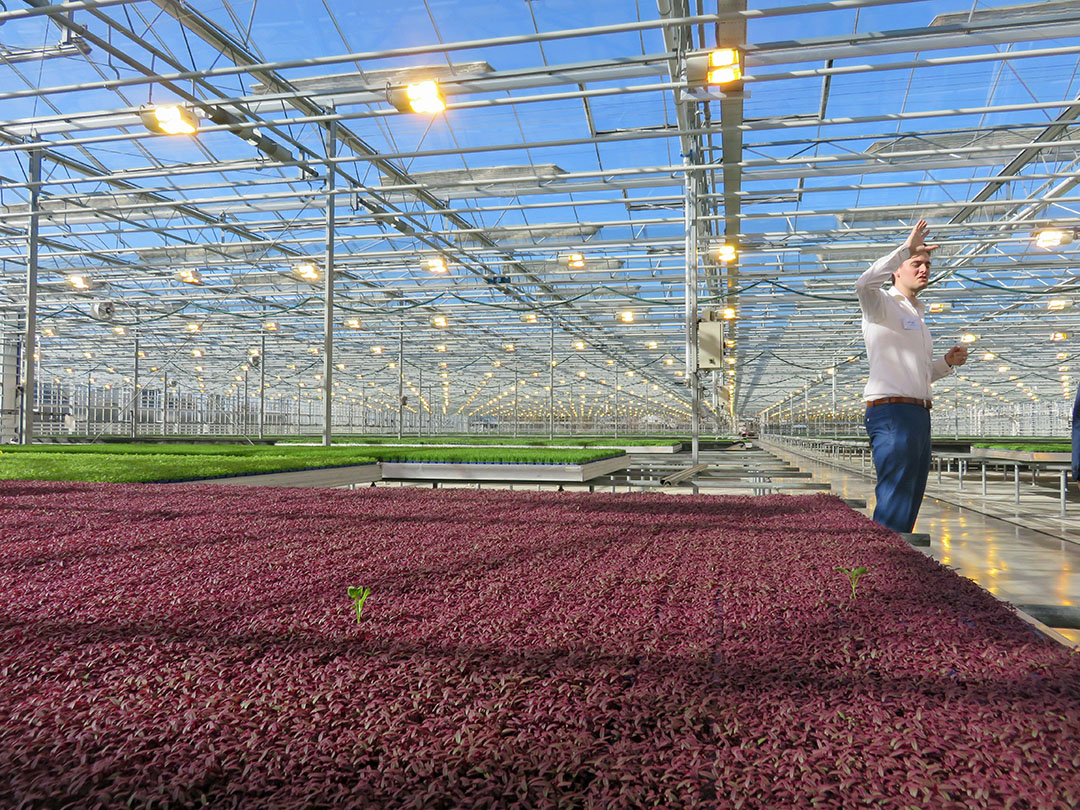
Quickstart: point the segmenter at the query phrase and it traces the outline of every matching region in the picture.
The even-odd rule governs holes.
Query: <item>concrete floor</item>
[[[961,575],[975,581],[999,599],[1015,604],[1080,605],[1080,544],[1052,534],[1035,530],[928,496],[924,501],[914,531],[930,534],[932,547],[920,550],[954,569]],[[776,454],[815,476],[814,480],[830,483],[834,494],[847,498],[866,499],[867,508],[858,510],[871,516],[874,505],[874,481],[871,477],[777,449]],[[1060,629],[1059,633],[1071,641],[1080,643],[1080,630]]]

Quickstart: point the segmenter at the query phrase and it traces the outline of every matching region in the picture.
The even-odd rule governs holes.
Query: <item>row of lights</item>
[[[149,105],[142,107],[139,113],[142,123],[148,130],[159,134],[174,135],[193,135],[198,132],[201,119],[192,108],[181,104]],[[398,111],[422,114],[435,114],[443,112],[446,108],[445,96],[436,81],[429,80],[408,85],[402,88],[393,88],[388,90],[387,95],[388,100]]]
[[[742,81],[742,54],[738,49],[717,49],[706,55],[693,55],[687,58],[687,83],[696,84],[730,85]],[[424,80],[401,87],[387,87],[386,99],[398,112],[432,115],[444,112],[447,107],[446,96],[436,80]],[[171,135],[192,135],[198,133],[200,118],[190,107],[179,104],[147,106],[140,109],[139,115],[145,127],[155,133]]]

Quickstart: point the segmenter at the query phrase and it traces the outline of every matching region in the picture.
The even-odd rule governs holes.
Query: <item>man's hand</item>
[[[959,366],[965,364],[968,356],[968,351],[966,347],[958,346],[954,345],[951,349],[947,351],[944,357],[947,364],[951,367]]]
[[[919,219],[907,238],[905,244],[911,254],[920,250],[930,253],[938,247],[938,245],[925,245],[925,237],[929,234],[928,223],[923,219]]]

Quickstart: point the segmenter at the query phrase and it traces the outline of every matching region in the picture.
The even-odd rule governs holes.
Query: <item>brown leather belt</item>
[[[867,407],[889,404],[911,404],[920,406],[929,410],[932,406],[931,401],[916,398],[900,396],[894,396],[892,397],[887,397],[871,400],[866,403]]]

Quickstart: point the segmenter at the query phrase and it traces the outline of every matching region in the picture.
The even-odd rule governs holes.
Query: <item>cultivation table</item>
[[[1031,470],[1033,486],[1037,484],[1037,477],[1040,470],[1044,470],[1058,473],[1060,516],[1064,517],[1066,513],[1067,489],[1068,475],[1071,469],[1071,453],[1061,452],[1024,451],[993,448],[972,448],[971,457],[982,459],[982,480],[983,494],[986,494],[986,476],[985,469],[987,464],[1007,464],[1013,467],[1015,484],[1015,503],[1020,503],[1020,466]]]
[[[937,465],[937,488],[929,487],[926,494],[950,500],[950,496],[941,490],[949,482],[942,479],[942,474],[956,470],[955,491],[972,500],[957,503],[1006,520],[1022,521],[1029,526],[1031,518],[1050,519],[1050,515],[1041,507],[1036,507],[1037,515],[1028,515],[1010,511],[1003,514],[1001,507],[1010,493],[1013,506],[1021,504],[1021,468],[1032,470],[1032,480],[1027,493],[1045,497],[1050,494],[1045,487],[1036,488],[1039,471],[1057,473],[1057,508],[1053,520],[1058,521],[1067,516],[1067,501],[1077,495],[1069,493],[1067,482],[1071,459],[1070,454],[974,448],[969,452],[939,448],[932,453]],[[839,467],[859,471],[872,477],[874,471],[864,455],[861,465],[844,462],[822,448],[822,441],[809,441],[802,437],[784,437],[776,446],[790,445],[793,452],[813,458],[817,458]],[[988,491],[987,469],[993,465],[1001,465],[1005,470],[1003,481],[1008,481],[1007,468],[1012,467],[1012,488],[1003,492],[1001,487]],[[1039,529],[1075,543],[1075,528],[1059,522],[1039,526]],[[965,475],[972,464],[980,467],[981,499],[978,490],[969,492],[966,488]]]
[[[384,480],[415,480],[437,482],[469,481],[474,482],[490,481],[573,483],[581,483],[626,468],[630,462],[629,456],[621,455],[580,464],[533,464],[485,463],[405,462],[382,461],[382,476]]]
[[[374,482],[382,480],[382,474],[378,463],[366,464],[257,474],[202,480],[197,483],[258,487],[274,486],[279,487],[316,487],[339,488]]]
[[[644,487],[666,486],[664,487],[687,486],[695,489],[699,488],[750,489],[756,494],[789,490],[828,490],[831,486],[810,481],[812,473],[803,472],[768,453],[760,451],[735,451],[731,452],[703,454],[699,456],[701,463],[694,466],[650,459],[634,459],[634,464],[622,481],[628,485]]]

